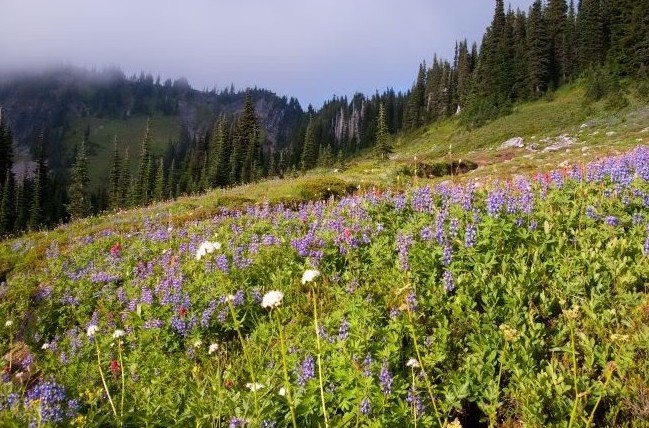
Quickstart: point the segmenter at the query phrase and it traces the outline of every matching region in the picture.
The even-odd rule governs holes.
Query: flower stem
[[[575,399],[571,413],[570,419],[569,423],[568,428],[572,427],[576,416],[579,399],[579,392],[577,382],[578,382],[577,373],[576,351],[575,347],[574,332],[574,321],[570,321],[570,334],[572,355],[573,371],[573,380],[575,392]]]
[[[408,305],[407,311],[409,319],[409,324],[411,331],[414,346],[418,361],[422,371],[426,385],[433,407],[437,421],[440,427],[444,427],[446,425],[442,421],[440,417],[438,409],[436,405],[431,383],[426,372],[422,358],[420,352],[415,331],[413,318],[412,315],[412,311]]]
[[[284,339],[283,330],[280,321],[278,313],[276,311],[275,316],[279,332],[283,369],[284,385],[291,414],[292,424],[294,428],[297,428],[297,424],[296,420],[294,404],[292,397],[289,378],[288,374],[288,370],[286,358],[286,347]]]
[[[314,324],[316,334],[317,356],[319,383],[321,402],[322,409],[325,421],[325,428],[329,428],[329,425],[324,395],[323,380],[322,374],[321,351],[320,334],[318,324],[317,310],[317,306],[316,293],[314,288],[313,291],[313,302]]]
[[[117,421],[119,426],[123,426],[121,420],[118,416],[116,409],[110,394],[101,365],[100,351],[98,342],[95,338],[96,351],[99,370],[102,382],[110,404],[114,416]]]
[[[257,393],[256,381],[255,374],[250,356],[246,345],[240,330],[238,320],[231,301],[229,299],[227,302],[234,322],[234,326],[241,344],[243,353],[246,360],[248,366],[248,370],[253,384],[255,384],[255,388],[252,388],[254,402],[255,412],[255,416],[259,419],[259,407]]]
[[[125,377],[123,361],[121,342],[118,338],[118,352],[119,360],[121,375],[121,385],[122,389],[121,393],[120,414],[120,420],[123,419],[124,409],[125,387]]]

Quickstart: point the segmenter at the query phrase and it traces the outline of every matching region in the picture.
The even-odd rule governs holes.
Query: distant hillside
[[[231,120],[243,111],[245,92],[232,88],[221,91],[202,92],[191,88],[185,79],[161,81],[150,75],[127,77],[119,70],[90,71],[74,67],[66,67],[37,73],[0,76],[0,105],[3,109],[3,120],[10,125],[18,150],[25,158],[26,148],[32,147],[41,132],[45,132],[45,148],[49,162],[54,169],[68,167],[72,157],[74,146],[84,138],[88,138],[91,158],[109,156],[114,138],[122,145],[135,149],[131,153],[135,156],[144,131],[147,116],[151,118],[154,149],[161,154],[172,140],[183,146],[212,128],[217,117],[222,115]],[[263,144],[266,149],[284,149],[290,145],[291,134],[305,115],[296,98],[279,97],[269,90],[251,89],[256,114],[263,129],[264,140]],[[101,166],[96,176],[105,173]]]

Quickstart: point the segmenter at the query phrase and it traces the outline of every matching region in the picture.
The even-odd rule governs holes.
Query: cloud
[[[53,63],[67,63],[88,67],[121,66],[127,74],[145,71],[174,79],[184,75],[197,88],[260,86],[290,96],[297,96],[304,105],[311,103],[317,106],[334,94],[350,95],[357,91],[369,93],[391,86],[398,90],[406,90],[414,79],[419,61],[430,60],[435,52],[451,60],[455,41],[464,38],[478,40],[494,14],[492,2],[469,0],[446,1],[416,0],[235,0],[103,0],[99,1],[63,0],[22,0],[3,5],[0,21],[0,50],[5,67],[39,67]],[[512,1],[512,7],[527,9],[532,0]]]

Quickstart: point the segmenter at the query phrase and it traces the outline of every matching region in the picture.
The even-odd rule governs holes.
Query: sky
[[[424,60],[430,63],[434,54],[451,61],[456,40],[480,41],[493,16],[495,0],[56,0],[2,0],[0,10],[0,69],[18,70],[39,68],[55,65],[70,65],[99,69],[117,66],[129,75],[145,72],[164,79],[185,77],[194,88],[201,90],[254,87],[269,89],[281,96],[296,97],[304,108],[310,104],[317,108],[334,96],[350,96],[357,92],[370,94],[390,88],[400,91],[408,91],[416,76],[418,65]],[[527,11],[533,0],[505,0],[505,6]]]

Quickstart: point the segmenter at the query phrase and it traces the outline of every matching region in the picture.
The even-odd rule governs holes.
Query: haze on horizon
[[[441,58],[452,60],[456,40],[479,41],[493,16],[495,1],[473,0],[444,1],[440,0],[331,0],[327,1],[303,0],[245,0],[230,2],[203,0],[171,1],[164,4],[153,0],[103,0],[91,2],[80,0],[21,0],[3,4],[0,25],[1,70],[37,69],[58,65],[70,65],[92,68],[118,67],[128,75],[146,72],[163,79],[185,77],[195,89],[260,87],[290,97],[296,97],[304,108],[310,104],[317,108],[334,96],[350,96],[357,92],[372,94],[390,87],[398,91],[408,91],[415,78],[418,65],[425,60],[428,64],[435,53]],[[526,11],[533,0],[506,0],[505,6]]]

